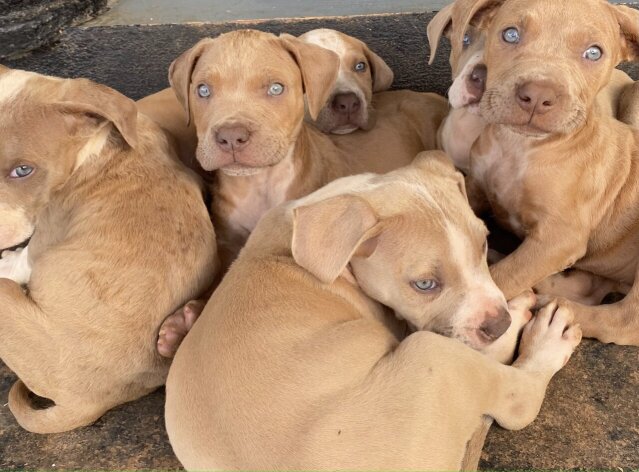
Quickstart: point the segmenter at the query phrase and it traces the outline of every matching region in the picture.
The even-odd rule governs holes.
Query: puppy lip
[[[5,251],[13,251],[19,248],[23,248],[27,246],[29,243],[33,235],[33,231],[30,236],[20,243],[6,248],[0,248],[0,254]]]

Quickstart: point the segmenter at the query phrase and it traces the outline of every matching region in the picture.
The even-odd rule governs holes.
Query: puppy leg
[[[28,246],[24,248],[19,248],[12,251],[6,251],[2,252],[0,262],[0,278],[4,278],[12,280],[21,285],[27,284],[30,278],[31,272],[31,267],[28,258]]]
[[[625,294],[631,289],[625,284],[581,270],[570,270],[548,277],[534,287],[541,304],[558,297],[562,297],[583,305],[599,305],[605,297],[607,295],[614,292]]]
[[[206,300],[191,300],[187,304],[165,319],[160,328],[157,344],[158,353],[164,357],[169,358],[173,358],[177,350],[184,338],[191,329],[206,305]]]

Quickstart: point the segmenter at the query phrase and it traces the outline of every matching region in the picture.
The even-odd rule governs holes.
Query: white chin
[[[344,135],[349,134],[359,129],[359,128],[355,126],[351,126],[349,127],[343,127],[337,128],[331,131],[332,134],[340,135]]]
[[[232,176],[248,176],[255,175],[261,172],[264,168],[256,167],[250,167],[237,164],[226,166],[220,169],[225,175]]]

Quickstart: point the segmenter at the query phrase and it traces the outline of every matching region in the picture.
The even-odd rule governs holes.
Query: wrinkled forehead
[[[515,26],[524,28],[527,35],[531,35],[535,38],[542,38],[560,45],[570,44],[574,41],[607,40],[618,42],[619,36],[619,26],[612,12],[611,7],[605,0],[552,0],[508,0],[497,12],[491,28],[492,33],[506,26]]]
[[[284,48],[281,41],[272,35],[251,32],[251,34],[229,34],[218,37],[209,44],[198,61],[193,73],[193,80],[203,80],[211,76],[221,78],[245,78],[271,76],[283,74],[299,75],[299,67],[288,50]]]
[[[303,36],[303,40],[308,43],[314,44],[330,50],[334,52],[343,59],[349,55],[361,55],[365,52],[362,43],[358,40],[349,36],[334,30],[326,29],[319,29],[308,32]]]

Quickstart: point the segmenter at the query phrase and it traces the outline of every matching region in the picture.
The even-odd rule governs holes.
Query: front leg
[[[1,256],[0,261],[0,278],[4,278],[9,279],[21,285],[26,285],[30,279],[31,271],[31,266],[28,257],[28,245],[27,247],[18,249],[11,251],[4,251]]]
[[[504,293],[506,299],[511,299],[525,291],[530,289],[548,277],[569,268],[586,254],[588,239],[588,232],[581,233],[574,229],[581,226],[577,224],[571,226],[550,221],[542,225],[536,226],[526,237],[521,245],[511,254],[490,267],[491,274],[497,285]]]

